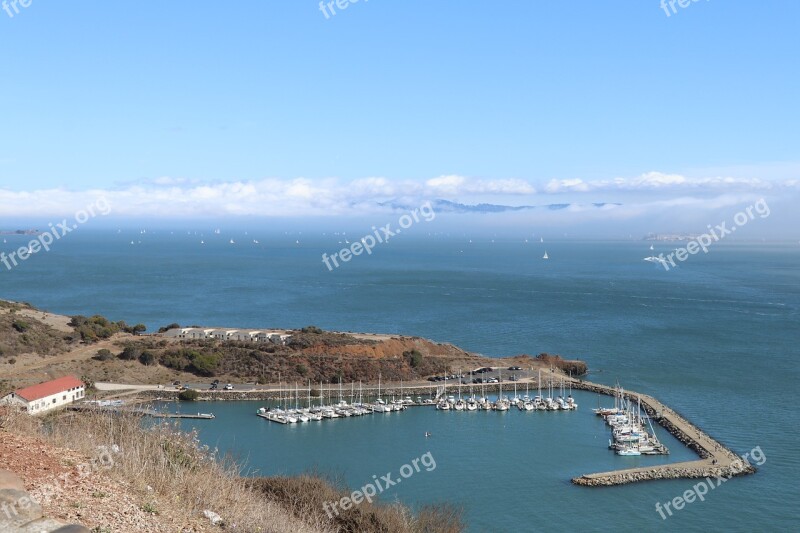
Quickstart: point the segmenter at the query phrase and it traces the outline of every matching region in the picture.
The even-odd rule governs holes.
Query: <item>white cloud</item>
[[[537,191],[529,182],[518,179],[481,180],[455,175],[447,175],[430,179],[425,182],[425,191],[431,195],[448,195],[452,196],[465,195],[489,194],[528,195],[533,194]]]
[[[381,177],[369,177],[346,182],[334,178],[317,180],[298,178],[289,180],[272,178],[254,181],[239,181],[203,183],[181,178],[162,177],[103,190],[73,191],[62,189],[49,189],[29,191],[0,190],[0,214],[8,216],[49,215],[68,215],[84,207],[101,195],[113,205],[115,214],[127,216],[162,216],[166,217],[224,215],[283,216],[331,215],[379,210],[377,203],[398,198],[448,198],[486,194],[499,195],[519,195],[536,193],[534,187],[526,181],[513,179],[497,180],[482,180],[453,175],[434,178],[424,182],[391,180]]]
[[[673,174],[651,171],[632,178],[617,178],[606,180],[595,180],[585,181],[579,178],[571,179],[552,180],[545,186],[545,191],[554,194],[558,193],[600,191],[634,191],[695,190],[706,189],[710,191],[731,190],[770,190],[778,188],[793,187],[797,186],[797,180],[771,181],[758,178],[714,177],[693,178],[677,174]]]

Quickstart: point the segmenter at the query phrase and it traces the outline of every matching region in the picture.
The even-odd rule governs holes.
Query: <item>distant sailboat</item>
[[[544,242],[543,238],[540,237],[540,243],[543,243]]]
[[[546,251],[545,252],[543,256],[544,257],[542,258],[546,260],[550,258],[549,257]]]
[[[259,241],[254,239],[253,242],[255,244],[259,244]]]
[[[235,244],[235,241],[232,239],[230,239],[229,243],[231,244]]]
[[[204,240],[201,240],[200,244],[203,245],[201,244],[205,244]]]
[[[652,251],[653,249],[654,251],[654,246],[651,244],[649,249]]]

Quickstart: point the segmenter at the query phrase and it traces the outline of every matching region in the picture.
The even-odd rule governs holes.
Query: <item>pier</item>
[[[155,410],[144,407],[125,406],[124,404],[106,405],[96,405],[76,404],[68,407],[67,410],[84,412],[91,411],[95,412],[98,411],[120,413],[131,413],[156,418],[181,419],[195,419],[206,420],[215,419],[214,413],[198,413],[194,414],[182,413],[169,413]]]

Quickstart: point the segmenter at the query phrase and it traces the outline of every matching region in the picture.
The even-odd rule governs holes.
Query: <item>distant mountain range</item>
[[[578,204],[565,203],[563,204],[550,204],[538,206],[525,205],[523,206],[512,206],[483,203],[471,205],[459,203],[441,199],[430,201],[435,211],[440,212],[467,213],[496,213],[522,211],[538,209],[555,210],[562,210]],[[416,205],[412,205],[395,201],[379,202],[380,207],[388,207],[398,210],[409,210],[419,207]],[[607,203],[595,203],[589,204],[595,208],[602,208],[606,206],[620,206],[620,203]]]

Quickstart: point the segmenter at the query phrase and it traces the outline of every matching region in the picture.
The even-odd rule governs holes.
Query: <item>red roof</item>
[[[28,401],[34,401],[78,387],[83,387],[85,384],[73,376],[66,376],[61,378],[15,391],[16,395]]]

